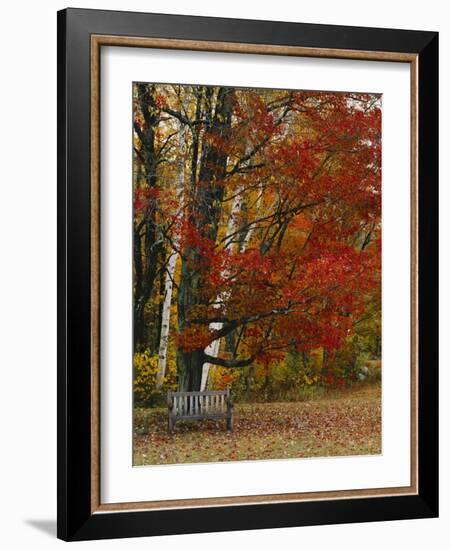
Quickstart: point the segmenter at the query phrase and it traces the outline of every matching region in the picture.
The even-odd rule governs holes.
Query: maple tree
[[[134,112],[134,351],[160,355],[159,380],[164,380],[167,348],[175,350],[178,389],[188,391],[201,389],[210,364],[233,373],[257,365],[267,370],[296,353],[308,354],[319,347],[326,351],[326,368],[364,327],[364,332],[379,335],[381,272],[381,98],[374,94],[273,90],[136,83],[133,90]]]

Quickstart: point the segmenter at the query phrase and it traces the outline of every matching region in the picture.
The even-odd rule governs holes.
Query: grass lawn
[[[173,435],[167,434],[167,409],[136,409],[135,414],[134,451],[134,465],[212,462],[246,460],[380,454],[381,450],[381,384],[370,384],[351,390],[336,391],[315,401],[280,403],[234,404],[234,432],[226,432],[225,421],[178,421]]]

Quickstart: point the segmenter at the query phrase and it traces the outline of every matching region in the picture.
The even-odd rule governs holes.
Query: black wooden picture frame
[[[58,13],[58,537],[65,540],[80,540],[267,528],[436,517],[438,513],[438,143],[438,33],[430,32],[320,25],[77,9],[66,9]],[[391,59],[390,55],[414,59],[416,69],[417,101],[415,117],[417,167],[417,315],[413,322],[418,334],[417,408],[417,494],[377,495],[366,497],[355,494],[344,498],[322,498],[299,501],[194,506],[133,510],[125,506],[113,512],[93,506],[93,487],[98,482],[92,457],[93,433],[97,428],[93,416],[93,391],[92,360],[98,351],[92,337],[92,266],[95,259],[92,250],[92,87],[91,72],[93,36],[121,38],[127,45],[127,37],[194,42],[197,49],[215,49],[200,43],[240,44],[275,48],[303,48],[308,56]]]

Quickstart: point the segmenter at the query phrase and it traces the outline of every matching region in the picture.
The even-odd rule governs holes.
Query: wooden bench
[[[176,420],[226,419],[227,430],[233,431],[233,405],[230,390],[218,391],[168,392],[168,431],[172,434]]]

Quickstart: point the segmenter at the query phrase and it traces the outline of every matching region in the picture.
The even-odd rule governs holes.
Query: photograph
[[[438,170],[438,32],[407,25],[359,26],[351,11],[333,25],[320,19],[275,21],[239,12],[239,19],[200,12],[195,15],[69,8],[58,11],[58,157],[58,316],[58,466],[57,535],[61,540],[89,540],[357,523],[438,517]]]
[[[382,93],[258,88],[171,83],[132,82],[132,125],[133,170],[128,183],[133,202],[133,353],[129,367],[133,369],[133,466],[323,457],[382,454],[382,325],[381,321],[382,159]]]
[[[444,235],[450,235],[450,161],[450,133],[440,119],[450,119],[450,35],[444,2],[402,4],[386,0],[367,6],[356,0],[312,2],[168,1],[161,4],[129,0],[79,0],[70,8],[63,1],[26,2],[4,4],[1,104],[2,154],[2,347],[2,547],[8,550],[60,550],[63,543],[83,542],[82,550],[198,550],[285,550],[305,547],[356,550],[445,548],[450,537],[450,398],[450,346],[445,345],[450,328],[450,247]]]

